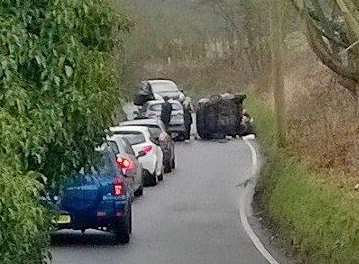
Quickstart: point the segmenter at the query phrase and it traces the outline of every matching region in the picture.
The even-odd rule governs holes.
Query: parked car
[[[142,150],[137,157],[129,141],[126,138],[119,135],[114,135],[107,138],[108,142],[111,146],[113,150],[116,155],[116,161],[119,168],[122,172],[129,187],[133,192],[135,196],[143,196],[143,168],[141,164],[137,159],[145,155],[145,154]]]
[[[92,166],[88,169],[82,169],[77,173],[68,178],[63,187],[57,195],[48,195],[48,202],[57,212],[57,216],[53,221],[56,225],[57,229],[71,229],[84,231],[87,229],[96,229],[114,232],[119,243],[129,243],[132,228],[131,191],[128,187],[124,176],[117,166],[115,155],[109,147],[99,149],[97,152],[98,158],[98,162],[94,162]]]
[[[175,100],[168,101],[172,104],[172,111],[170,123],[168,130],[173,138],[179,138],[184,140],[185,127],[184,122],[184,112],[183,107],[181,103]],[[153,119],[160,119],[162,106],[164,102],[163,100],[153,100],[145,103],[143,107],[140,110],[140,115],[146,118]]]
[[[144,105],[147,101],[154,100],[162,100],[166,96],[173,100],[177,100],[181,102],[185,101],[185,96],[183,92],[179,90],[175,82],[168,80],[158,79],[149,80],[143,81],[139,84],[137,92],[134,99],[134,104],[138,106]]]
[[[119,124],[121,126],[144,126],[149,128],[154,135],[157,140],[158,137],[163,154],[163,161],[164,169],[165,173],[169,173],[174,169],[176,165],[175,158],[175,146],[174,142],[171,137],[166,131],[165,126],[161,120],[157,119],[137,119],[139,120],[126,121]]]
[[[163,166],[163,153],[160,147],[160,143],[156,136],[148,127],[138,126],[125,126],[121,127],[120,126],[116,127],[111,127],[110,132],[114,135],[120,135],[126,138],[129,142],[134,150],[136,155],[143,153],[144,155],[137,160],[142,164],[144,171],[144,180],[145,186],[153,186],[157,185],[158,181],[163,180],[164,167]]]
[[[171,99],[176,100],[180,102],[182,102],[185,100],[185,96],[182,91],[179,90],[176,84],[176,83],[171,80],[161,80],[157,79],[159,80],[150,80],[146,81],[150,84],[152,90],[153,96],[154,94],[155,99],[162,99],[166,96],[170,98]]]

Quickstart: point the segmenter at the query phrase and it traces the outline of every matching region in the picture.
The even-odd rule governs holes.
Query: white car
[[[182,135],[185,131],[184,120],[184,112],[182,104],[178,101],[174,100],[169,100],[172,106],[172,110],[170,124],[168,129],[173,135],[174,136]],[[165,102],[162,100],[153,100],[145,103],[143,107],[140,110],[140,115],[146,118],[153,119],[160,119],[161,115],[162,104]]]
[[[120,135],[124,137],[128,140],[132,147],[135,152],[136,156],[139,156],[138,160],[141,163],[144,170],[144,179],[145,185],[149,186],[153,186],[157,185],[158,181],[163,180],[164,169],[163,164],[163,153],[161,149],[160,144],[153,134],[152,134],[148,127],[138,126],[124,126],[120,127],[111,127],[110,130],[113,135]]]
[[[185,101],[185,95],[178,88],[175,82],[174,82],[170,80],[149,80],[147,81],[150,85],[152,90],[152,92],[156,100],[159,100],[166,96],[170,98],[170,99],[177,100],[181,102]]]

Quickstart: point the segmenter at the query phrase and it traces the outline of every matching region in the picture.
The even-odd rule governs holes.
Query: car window
[[[160,128],[156,127],[150,127],[149,129],[151,137],[154,138],[159,138],[162,132]]]
[[[152,105],[148,108],[152,111],[161,111],[162,105],[163,104],[154,104]],[[180,104],[176,103],[171,103],[172,107],[172,109],[176,111],[181,110],[182,110],[182,108]]]
[[[167,93],[179,92],[178,88],[177,87],[174,83],[168,82],[151,82],[152,91],[155,93],[164,93],[169,92]]]
[[[82,175],[82,180],[85,184],[89,184],[94,183],[95,179],[94,177],[103,176],[115,177],[117,174],[117,170],[113,160],[111,158],[111,152],[107,151],[100,151],[96,153],[96,155],[95,160],[93,165],[86,169],[82,168],[79,172],[78,175]]]
[[[124,149],[125,153],[135,156],[135,153],[130,143],[127,138],[122,138]]]
[[[178,103],[172,103],[172,109],[178,111],[178,110],[182,110],[181,104],[180,106]]]
[[[113,134],[118,135],[120,135],[124,137],[128,140],[131,145],[135,145],[140,144],[145,142],[145,138],[143,134],[143,133],[136,131],[115,131],[117,132],[113,132]]]
[[[114,141],[110,140],[112,141],[108,141],[108,143],[111,149],[114,153],[115,154],[116,154],[120,153],[121,149],[120,151],[118,144]]]
[[[116,168],[112,159],[109,153],[104,153],[100,161],[100,164],[98,164],[97,169],[99,176],[106,176],[115,177],[117,173]]]
[[[120,138],[116,140],[119,150],[119,153],[126,153],[126,145],[122,138]]]
[[[161,111],[162,105],[163,104],[154,104],[152,105],[148,108],[152,111]]]

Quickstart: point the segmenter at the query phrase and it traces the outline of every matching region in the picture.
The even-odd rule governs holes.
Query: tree
[[[54,186],[75,170],[88,165],[94,155],[94,147],[102,141],[105,136],[103,130],[112,124],[111,116],[118,102],[118,83],[112,59],[113,47],[119,45],[118,38],[123,32],[129,29],[126,17],[115,14],[106,0],[25,0],[21,1],[3,0],[0,5],[0,166],[0,255],[1,263],[6,264],[14,263],[25,264],[41,263],[46,255],[50,218],[39,199],[45,185]]]
[[[313,0],[305,1],[292,0],[292,2],[299,12],[305,21],[307,29],[307,37],[312,49],[321,61],[324,64],[331,69],[343,87],[349,90],[352,95],[357,101],[356,108],[359,117],[359,28],[359,2],[350,0],[331,0],[327,1]]]

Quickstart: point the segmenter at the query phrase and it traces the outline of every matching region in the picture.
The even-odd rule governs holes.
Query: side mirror
[[[137,159],[146,155],[146,152],[144,151],[139,151],[138,155],[136,157]]]

